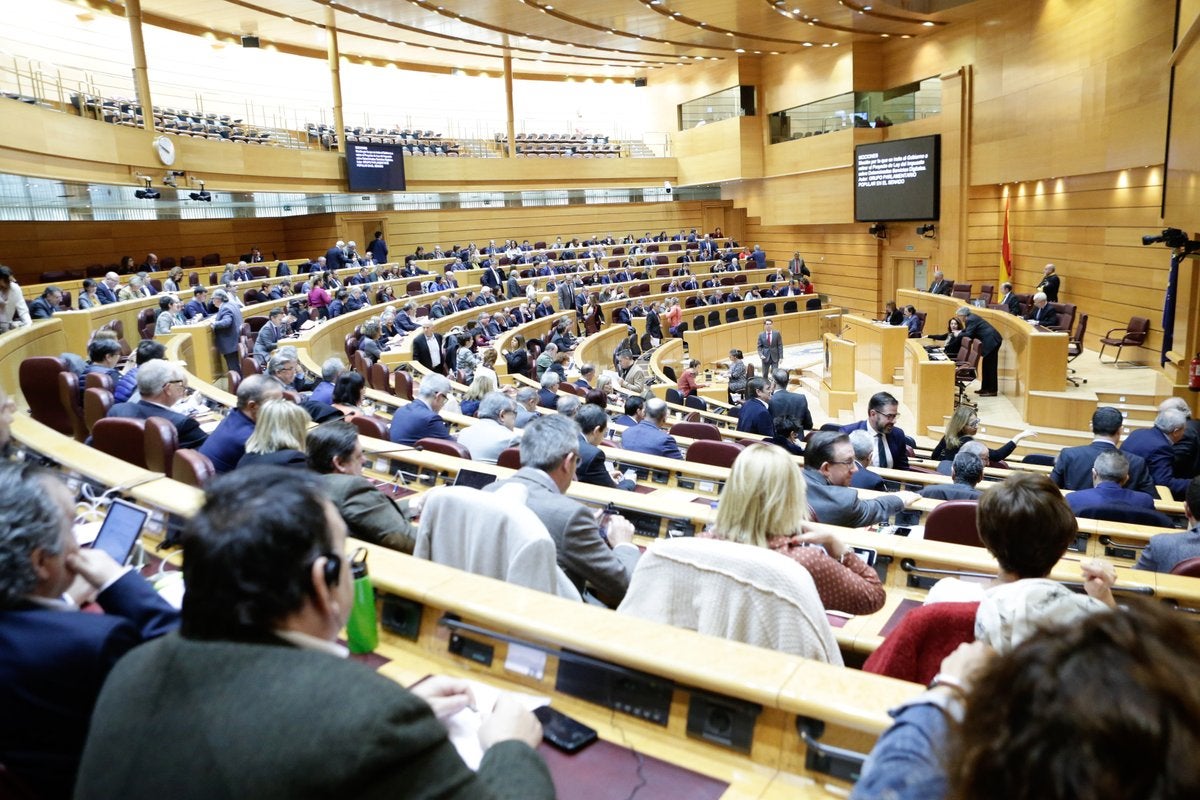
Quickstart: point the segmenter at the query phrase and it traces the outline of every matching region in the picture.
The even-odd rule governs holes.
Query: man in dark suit
[[[1173,447],[1173,469],[1175,477],[1191,478],[1200,473],[1200,422],[1192,418],[1190,406],[1183,398],[1175,396],[1165,399],[1159,406],[1159,411],[1174,408],[1183,413],[1187,421],[1185,434]]]
[[[506,295],[508,299],[518,299],[524,297],[524,293],[520,285],[518,277],[518,273],[516,269],[510,269],[506,283]]]
[[[1067,502],[1076,516],[1098,516],[1110,519],[1113,511],[1134,510],[1155,514],[1154,500],[1144,493],[1123,488],[1129,477],[1129,463],[1127,457],[1119,451],[1106,451],[1097,456],[1092,469],[1094,487],[1074,491],[1066,495]],[[1171,527],[1170,519],[1163,515],[1160,521],[1164,527]]]
[[[105,275],[104,279],[96,283],[96,293],[102,304],[108,304],[117,302],[117,292],[120,287],[120,279],[116,272],[110,272]]]
[[[582,593],[589,589],[606,604],[615,607],[624,596],[640,554],[632,539],[634,531],[632,524],[618,515],[608,517],[606,532],[602,535],[596,515],[591,510],[563,494],[577,474],[579,428],[571,419],[559,414],[551,414],[533,420],[526,425],[520,448],[522,468],[509,479],[492,484],[484,491],[491,491],[514,482],[528,490],[526,504],[538,516],[555,542],[558,564]]]
[[[187,374],[182,367],[164,360],[154,359],[142,364],[138,369],[138,388],[141,398],[137,403],[130,402],[114,404],[106,416],[123,418],[146,419],[153,416],[165,419],[174,425],[178,434],[178,447],[188,449],[197,448],[204,444],[207,436],[195,418],[174,411],[171,407],[186,396]]]
[[[930,293],[948,296],[953,292],[953,282],[945,280],[944,275],[940,270],[933,273],[933,278],[928,290]]]
[[[260,365],[264,365],[272,352],[277,346],[280,339],[287,336],[289,332],[286,325],[287,315],[286,310],[282,307],[271,308],[268,314],[268,322],[258,331],[253,349],[253,355]]]
[[[999,304],[1004,306],[1009,313],[1020,317],[1020,302],[1013,291],[1013,284],[1006,282],[1001,285],[1002,296],[999,302]]]
[[[683,455],[675,439],[662,427],[665,421],[668,409],[665,402],[657,397],[645,402],[645,417],[637,424],[626,429],[621,438],[621,444],[624,449],[669,458],[682,459]]]
[[[1090,445],[1065,448],[1060,451],[1050,477],[1053,482],[1062,489],[1077,490],[1091,488],[1093,484],[1092,470],[1096,458],[1103,452],[1115,452],[1119,446],[1124,419],[1120,411],[1112,407],[1099,407],[1093,414],[1091,423],[1094,440]],[[1129,477],[1126,488],[1143,493],[1152,498],[1158,497],[1144,459],[1138,456],[1125,452],[1129,465]]]
[[[240,310],[224,289],[218,289],[213,292],[212,301],[217,310],[213,320],[213,335],[215,348],[225,359],[228,370],[239,373],[241,372],[240,360],[238,356],[242,318]]]
[[[811,430],[814,426],[807,399],[801,392],[789,392],[790,375],[786,369],[778,368],[771,373],[775,386],[775,390],[769,400],[769,410],[772,418],[783,416],[791,416],[801,423],[804,431]]]
[[[184,308],[184,316],[190,323],[194,320],[207,318],[210,314],[208,309],[207,300],[208,293],[206,288],[202,286],[196,286],[193,290],[193,299],[186,304]]]
[[[228,413],[199,449],[200,453],[208,457],[217,473],[231,472],[245,452],[245,443],[254,430],[259,409],[268,402],[282,398],[283,386],[280,381],[267,375],[250,375],[241,380],[236,393],[236,407]]]
[[[747,399],[743,405],[738,417],[737,430],[743,432],[758,434],[768,437],[774,436],[774,427],[771,413],[769,409],[769,402],[771,398],[770,385],[764,378],[756,377],[747,381]]]
[[[1143,458],[1155,484],[1169,489],[1176,500],[1183,499],[1190,481],[1185,478],[1175,478],[1173,469],[1174,457],[1173,445],[1185,436],[1187,420],[1183,413],[1174,408],[1157,412],[1153,427],[1135,430],[1127,436],[1121,448],[1123,453],[1136,455]]]
[[[450,382],[443,376],[434,374],[425,376],[417,390],[413,400],[395,411],[388,436],[393,443],[411,445],[423,438],[452,439],[448,427],[438,413],[445,404],[451,390]]]
[[[984,466],[982,459],[978,455],[961,448],[953,460],[951,470],[952,484],[932,484],[925,487],[919,492],[922,497],[943,500],[976,500],[983,494],[976,487],[983,476]]]
[[[768,319],[763,322],[764,329],[757,337],[757,349],[761,362],[761,374],[770,376],[782,359],[783,348],[781,334],[774,330],[772,320]]]
[[[28,311],[31,320],[48,319],[52,317],[62,301],[63,293],[58,286],[50,286],[45,289],[40,296],[28,304]]]
[[[233,273],[233,281],[248,281],[252,279],[253,275],[248,268],[247,262],[243,259],[237,266]]]
[[[177,624],[178,614],[134,571],[126,571],[101,549],[79,549],[71,526],[75,512],[73,495],[55,474],[28,463],[0,464],[0,643],[0,763],[40,798],[70,798],[95,701],[107,675],[119,659],[142,642],[167,632]],[[67,594],[80,577],[104,613],[82,613]]]
[[[1185,511],[1189,530],[1182,533],[1166,533],[1153,536],[1143,550],[1134,568],[1159,572],[1169,572],[1180,562],[1191,558],[1200,557],[1200,478],[1195,478],[1189,484],[1185,498]]]
[[[445,374],[445,366],[442,356],[442,335],[434,332],[432,322],[426,321],[422,327],[422,334],[415,337],[412,342],[412,350],[414,359],[428,370],[435,373]]]
[[[375,231],[373,239],[367,246],[366,250],[375,264],[383,264],[387,263],[388,253],[388,247],[381,231]]]
[[[866,430],[855,430],[848,435],[854,452],[856,468],[851,477],[850,486],[857,489],[865,489],[873,491],[886,491],[887,487],[883,478],[871,468],[874,463],[875,453],[875,441],[871,433]]]
[[[1059,317],[1058,312],[1048,304],[1047,295],[1041,291],[1033,295],[1033,306],[1025,318],[1044,328],[1052,328],[1058,325]]]
[[[517,703],[503,696],[483,724],[479,739],[487,750],[476,773],[463,763],[440,720],[470,705],[469,685],[464,681],[437,676],[409,689],[344,656],[335,641],[354,604],[354,583],[346,554],[347,528],[313,474],[260,466],[245,474],[218,477],[209,485],[205,503],[183,535],[189,598],[182,616],[181,635],[165,637],[121,660],[101,693],[80,768],[79,798],[174,796],[183,800],[237,795],[263,799],[326,796],[553,798],[555,789],[543,762],[532,748],[541,741],[541,725]],[[319,764],[321,769],[296,769],[299,764]]]
[[[998,331],[980,316],[971,312],[969,307],[963,306],[956,311],[964,330],[964,336],[979,341],[981,347],[980,388],[979,397],[992,397],[998,395],[998,353],[1003,340]]]
[[[1060,279],[1056,273],[1054,264],[1048,262],[1044,269],[1044,276],[1042,280],[1035,289],[1044,293],[1050,302],[1059,302],[1058,297],[1060,286]]]
[[[906,438],[903,430],[895,426],[895,421],[898,415],[898,400],[888,392],[879,392],[872,396],[869,402],[867,420],[841,427],[841,431],[847,434],[855,430],[868,430],[876,440],[876,451],[875,466],[903,470],[909,469]]]
[[[481,276],[481,282],[483,286],[491,288],[494,293],[498,293],[502,284],[504,283],[505,277],[502,271],[493,265],[489,265],[483,272]]]
[[[619,471],[609,472],[605,460],[605,455],[599,446],[607,434],[609,421],[604,409],[590,403],[584,403],[575,414],[575,422],[580,427],[579,459],[576,469],[575,479],[581,482],[616,489],[633,490],[637,484],[623,477]]]
[[[340,240],[325,253],[325,269],[333,271],[341,269],[345,266],[345,243]]]

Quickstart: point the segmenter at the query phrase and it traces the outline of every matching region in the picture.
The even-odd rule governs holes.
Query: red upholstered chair
[[[205,455],[194,449],[179,449],[174,452],[172,476],[176,480],[197,488],[202,488],[216,473],[211,460]]]
[[[694,442],[688,448],[685,457],[685,461],[728,468],[732,466],[738,455],[745,449],[741,443],[721,441],[699,440]]]
[[[395,392],[389,381],[389,376],[387,368],[382,363],[375,363],[370,366],[368,371],[367,380],[368,386],[373,389],[395,395]]]
[[[394,389],[393,393],[398,397],[411,401],[413,400],[412,381],[409,373],[401,370],[393,372],[392,377]]]
[[[138,314],[137,321],[138,332],[142,340],[153,339],[155,333],[156,319],[159,309],[156,307],[142,309]]]
[[[19,386],[34,420],[68,436],[74,436],[74,428],[67,411],[63,407],[59,396],[58,373],[67,369],[65,361],[56,357],[37,356],[24,359],[19,366]]]
[[[715,425],[697,422],[680,422],[671,426],[669,430],[670,435],[696,440],[721,441],[720,429]]]
[[[976,523],[977,501],[971,500],[951,500],[940,503],[926,518],[924,540],[945,542],[980,547],[984,546],[980,539]]]
[[[236,394],[238,388],[242,377],[238,372],[232,371],[228,371],[226,374],[227,391],[231,394]]]
[[[127,462],[143,468],[147,468],[144,443],[145,433],[145,420],[140,419],[108,417],[97,421],[92,429],[92,446],[98,450]]]
[[[470,451],[464,446],[452,440],[432,438],[424,438],[415,442],[414,446],[418,449],[464,459],[471,460]]]
[[[98,388],[112,392],[116,389],[112,377],[106,374],[92,372],[94,373],[88,373],[85,377],[85,388]]]
[[[262,370],[255,358],[247,356],[242,358],[240,364],[242,377],[247,377],[251,375],[261,374]]]
[[[388,441],[389,439],[389,432],[387,424],[382,420],[375,417],[356,414],[352,414],[345,419],[353,424],[361,435]]]
[[[79,388],[79,380],[77,375],[68,369],[58,373],[59,399],[71,422],[75,439],[82,442],[87,438],[87,429],[84,419],[84,410]]]
[[[514,446],[502,450],[498,456],[497,461],[497,466],[513,469],[520,469],[521,465],[519,447]]]
[[[97,388],[85,389],[83,401],[83,414],[85,427],[89,434],[97,421],[106,417],[114,402],[113,394],[106,390]]]
[[[1200,557],[1193,557],[1180,562],[1170,570],[1170,574],[1192,577],[1200,577]]]
[[[1114,346],[1118,347],[1116,358],[1112,364],[1119,363],[1122,349],[1127,346],[1132,347],[1144,347],[1150,324],[1149,319],[1142,317],[1131,317],[1129,324],[1124,328],[1117,328],[1111,329],[1099,340],[1102,346],[1098,358],[1102,358],[1105,347]]]
[[[145,420],[143,443],[146,467],[152,471],[164,473],[168,478],[173,477],[173,457],[178,448],[178,432],[174,425],[164,418],[151,416]]]

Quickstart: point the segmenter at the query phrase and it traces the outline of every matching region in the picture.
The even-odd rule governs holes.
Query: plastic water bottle
[[[350,568],[353,582],[353,604],[347,624],[347,639],[350,651],[356,654],[368,653],[374,651],[378,643],[378,630],[375,597],[366,562],[368,551],[364,548],[358,548],[351,558]]]

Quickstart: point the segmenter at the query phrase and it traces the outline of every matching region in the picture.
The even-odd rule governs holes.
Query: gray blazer
[[[896,512],[904,509],[904,502],[898,497],[887,495],[868,500],[860,498],[855,488],[831,485],[819,471],[805,467],[803,474],[807,484],[807,501],[821,523],[846,527],[861,527],[886,521]]]
[[[1195,557],[1200,557],[1200,524],[1188,531],[1180,533],[1166,533],[1152,536],[1135,565],[1136,569],[1148,570],[1158,572],[1168,572],[1182,561]]]
[[[557,551],[557,562],[582,594],[586,584],[591,586],[596,594],[615,607],[625,595],[632,573],[641,554],[636,547],[626,546],[611,548],[601,534],[591,509],[570,498],[564,496],[546,473],[530,467],[523,467],[509,479],[492,484],[484,491],[493,491],[501,485],[518,482],[528,491],[527,506],[536,513],[554,540]]]
[[[977,500],[981,495],[981,491],[966,484],[960,483],[940,484],[926,486],[919,492],[922,497],[944,500]]]

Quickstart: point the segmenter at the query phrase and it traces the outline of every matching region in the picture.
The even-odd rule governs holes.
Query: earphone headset
[[[327,552],[322,555],[327,559],[324,568],[324,580],[327,586],[332,587],[336,586],[340,582],[341,566],[341,556],[332,552]]]

